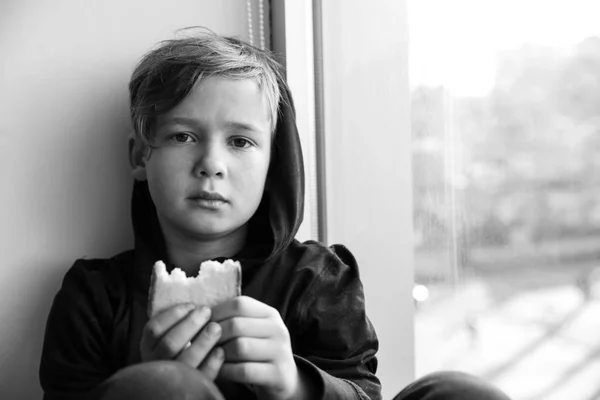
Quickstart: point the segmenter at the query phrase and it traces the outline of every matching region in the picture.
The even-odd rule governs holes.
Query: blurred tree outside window
[[[413,161],[415,260],[415,312],[416,364],[418,376],[440,369],[460,369],[489,379],[517,399],[560,399],[581,400],[600,399],[600,238],[600,25],[594,16],[600,15],[600,3],[593,1],[477,1],[409,0]]]

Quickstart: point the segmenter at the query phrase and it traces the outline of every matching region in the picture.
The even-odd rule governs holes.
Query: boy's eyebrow
[[[161,122],[161,125],[166,125],[172,123],[186,125],[198,125],[198,121],[192,118],[180,117],[166,117],[168,118],[164,118]]]
[[[226,127],[231,128],[238,130],[243,130],[252,132],[256,132],[258,133],[263,132],[263,130],[251,123],[240,122],[236,121],[226,121],[225,124]]]
[[[261,129],[257,126],[251,123],[242,122],[238,121],[229,120],[225,122],[225,126],[230,129],[241,130],[259,133],[264,131]],[[159,125],[166,125],[172,123],[178,124],[198,126],[202,126],[202,122],[192,118],[182,117],[176,117],[167,118]]]

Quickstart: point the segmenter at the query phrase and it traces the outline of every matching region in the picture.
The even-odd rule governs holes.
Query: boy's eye
[[[234,147],[239,148],[245,148],[250,146],[251,144],[252,143],[248,140],[243,138],[235,138],[231,140],[231,143]]]
[[[173,135],[172,134],[171,139],[178,143],[187,143],[191,141],[193,139],[192,138],[189,134],[185,133],[177,133]]]

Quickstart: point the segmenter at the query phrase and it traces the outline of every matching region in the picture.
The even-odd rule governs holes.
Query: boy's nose
[[[205,149],[205,150],[199,157],[196,163],[195,168],[195,173],[197,176],[208,177],[220,177],[224,176],[226,170],[224,161],[224,157],[218,149],[213,148],[214,146],[209,147]]]
[[[219,171],[212,172],[214,171],[208,168],[204,170],[201,170],[200,172],[200,176],[206,177],[210,177],[215,176],[219,177],[223,176],[223,173]]]

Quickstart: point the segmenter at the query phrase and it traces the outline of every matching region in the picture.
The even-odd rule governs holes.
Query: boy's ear
[[[144,154],[145,153],[144,146],[138,144],[133,137],[130,136],[128,146],[129,144],[129,158],[130,164],[132,168],[132,176],[135,180],[142,181],[147,180],[145,163]]]

